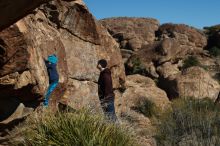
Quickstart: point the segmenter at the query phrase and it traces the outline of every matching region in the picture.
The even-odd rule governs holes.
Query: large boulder
[[[207,97],[211,99],[216,100],[217,97],[220,89],[220,86],[218,82],[212,78],[208,72],[202,68],[200,67],[195,66],[195,67],[188,68],[187,70],[181,73],[174,75],[176,76],[171,76],[165,79],[161,79],[160,83],[159,83],[161,88],[163,88],[167,93],[169,98],[171,99],[179,97],[190,97],[199,98],[197,99],[205,98]]]
[[[160,77],[165,78],[171,77],[177,75],[175,74],[179,74],[181,72],[178,67],[178,64],[172,64],[171,62],[167,62],[157,68],[157,71],[160,76]]]
[[[135,75],[131,75],[127,76],[126,81],[126,89],[122,95],[118,102],[120,103],[122,110],[131,110],[129,109],[137,105],[135,105],[139,100],[146,99],[154,103],[159,109],[163,110],[169,107],[170,105],[170,103],[165,91],[164,91],[157,87],[155,83],[152,79],[137,74]]]
[[[91,81],[82,81],[71,79],[70,79],[68,83],[68,90],[66,91],[62,100],[66,100],[66,98],[68,103],[69,101],[69,106],[73,107],[75,109],[80,109],[84,107],[96,111],[101,111],[100,100],[99,102],[98,93],[98,88],[97,84]]]
[[[125,77],[124,67],[119,47],[117,43],[111,36],[105,28],[98,22],[97,22],[84,6],[75,10],[68,11],[69,15],[75,16],[73,22],[69,21],[70,18],[64,16],[61,25],[61,34],[63,37],[61,39],[65,47],[67,54],[67,61],[69,82],[68,83],[67,92],[64,94],[72,100],[69,100],[75,104],[75,100],[79,100],[81,97],[83,102],[78,104],[81,107],[86,106],[87,108],[89,103],[92,106],[94,106],[94,101],[99,105],[97,93],[97,84],[96,84],[99,74],[98,68],[96,68],[98,60],[103,58],[108,61],[108,67],[111,69],[113,81],[113,88],[118,89],[124,81]],[[81,84],[84,88],[80,87]],[[76,30],[80,28],[80,30]]]
[[[207,44],[207,39],[204,33],[201,31],[195,28],[182,24],[164,24],[160,26],[158,31],[157,32],[157,36],[159,39],[163,39],[165,37],[173,38],[177,40],[183,47],[189,47],[187,48],[191,51],[202,51],[202,50]]]
[[[149,18],[135,18],[123,17],[119,17],[117,18],[113,18],[103,19],[99,21],[108,29],[111,34],[119,43],[122,49],[136,50],[140,49],[142,45],[150,44],[150,43],[154,42],[155,38],[155,31],[157,31],[159,26],[159,22],[155,19]]]
[[[112,72],[114,88],[119,88],[125,77],[123,63],[118,44],[117,44],[104,27],[99,24],[81,1],[77,0],[78,1],[52,1],[42,5],[36,9],[30,14],[9,27],[0,32],[0,94],[0,121],[7,119],[11,115],[16,111],[17,107],[22,108],[36,108],[39,104],[39,99],[42,98],[48,86],[48,78],[46,69],[43,58],[45,58],[50,54],[56,54],[59,59],[57,68],[60,76],[60,79],[58,87],[53,93],[51,98],[56,101],[64,95],[70,97],[69,103],[74,102],[76,93],[77,93],[78,97],[83,99],[86,95],[87,87],[91,89],[91,96],[98,99],[95,88],[99,73],[98,69],[96,67],[98,60],[103,58],[108,61]],[[80,84],[85,87],[85,89],[77,88]],[[24,106],[19,107],[21,102]],[[87,85],[87,81],[92,84]],[[10,105],[5,106],[5,102]],[[93,100],[89,98],[88,102]]]
[[[144,46],[138,51],[129,58],[126,63],[127,71],[132,71],[139,64],[145,74],[151,77],[158,78],[159,76],[157,72],[156,71],[156,67],[163,64],[163,63],[170,62],[175,62],[180,58],[182,57],[183,59],[183,54],[186,54],[186,51],[181,50],[179,43],[174,39],[170,38],[166,38],[166,39],[159,41],[156,42],[152,44]],[[139,63],[137,63],[137,61],[138,59]]]

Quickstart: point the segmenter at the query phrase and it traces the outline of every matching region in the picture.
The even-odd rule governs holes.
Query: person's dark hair
[[[103,67],[101,68],[106,68],[107,66],[107,61],[104,59],[102,59],[98,61],[98,66],[99,64]]]

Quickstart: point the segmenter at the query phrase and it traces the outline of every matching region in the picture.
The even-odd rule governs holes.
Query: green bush
[[[211,47],[213,48],[209,49],[209,53],[213,56],[215,57],[220,56],[220,48],[216,47]]]
[[[181,68],[185,69],[189,68],[193,66],[201,66],[200,62],[198,61],[197,57],[193,56],[189,56],[184,60],[183,67]]]
[[[132,67],[129,66],[125,64],[126,72],[128,75],[137,74],[145,75],[146,73],[146,71],[143,65],[142,64],[140,59],[138,58],[134,58],[131,60],[132,66]]]
[[[143,99],[138,100],[136,104],[137,105],[133,107],[134,110],[144,115],[145,116],[150,118],[151,117],[154,115],[156,115],[157,111],[156,113],[156,108],[155,104],[151,101],[145,98],[141,98]]]
[[[103,118],[98,115],[93,114],[88,112],[81,112],[77,113],[60,113],[54,114],[52,113],[44,114],[40,116],[29,118],[25,124],[23,125],[24,127],[21,133],[24,137],[24,141],[19,143],[18,145],[30,146],[137,146],[134,143],[133,138],[131,138],[131,134],[129,134],[129,130],[126,130],[119,126],[104,120]]]
[[[173,102],[173,106],[172,110],[168,111],[159,118],[157,125],[157,134],[155,137],[159,146],[180,146],[178,145],[184,146],[193,145],[191,146],[197,145],[201,146],[216,145],[220,145],[220,109],[214,102],[209,99],[202,99],[198,100],[190,98],[185,99],[178,99]]]
[[[133,66],[132,74],[138,74],[139,72],[141,75],[144,69],[144,67],[143,67],[139,58],[134,58],[136,59],[132,60]]]

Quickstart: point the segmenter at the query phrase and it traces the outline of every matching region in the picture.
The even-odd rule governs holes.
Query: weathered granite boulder
[[[172,64],[171,62],[167,62],[157,68],[157,71],[160,76],[160,77],[165,78],[167,78],[171,76],[175,76],[175,75],[180,73],[181,72],[178,67],[178,64]]]
[[[123,63],[118,44],[115,41],[109,34],[106,29],[99,24],[81,1],[77,0],[78,1],[52,1],[42,5],[14,24],[0,32],[0,95],[0,121],[5,120],[9,118],[13,120],[13,117],[10,117],[14,111],[23,111],[22,109],[16,110],[18,108],[36,108],[39,104],[38,100],[42,98],[48,86],[48,78],[46,68],[43,59],[52,54],[56,54],[59,59],[57,68],[60,76],[59,84],[57,88],[54,92],[51,98],[56,101],[60,99],[64,94],[70,98],[69,103],[74,102],[76,93],[82,100],[87,87],[92,88],[90,97],[97,98],[96,92],[95,88],[99,73],[98,69],[96,67],[98,60],[103,58],[108,61],[112,72],[114,88],[119,88],[125,77]],[[93,84],[84,85],[85,88],[76,88],[78,85],[83,86],[86,81]],[[4,101],[14,100],[16,102],[7,102],[8,106],[3,106]],[[21,102],[25,106],[19,106]],[[93,100],[89,98],[88,102]]]
[[[151,79],[147,77],[142,76],[137,74],[138,75],[131,75],[127,76],[126,83],[126,89],[122,95],[122,99],[120,105],[126,108],[130,108],[134,106],[135,106],[136,102],[142,98],[145,98],[149,100],[155,104],[156,106],[162,110],[163,110],[169,107],[170,105],[170,103],[165,91],[162,90],[156,86],[155,82]]]
[[[146,75],[151,77],[158,78],[159,76],[157,72],[156,71],[156,67],[162,65],[163,63],[170,62],[177,62],[175,61],[182,57],[183,59],[183,54],[187,54],[186,53],[183,49],[182,51],[179,44],[175,39],[170,38],[166,38],[166,39],[159,41],[156,42],[150,45],[142,46],[142,49],[141,49],[131,56],[126,63],[126,66],[128,71],[130,70],[132,71],[138,65],[137,60],[139,61],[139,65],[142,68]]]
[[[165,79],[161,79],[160,83],[160,87],[166,91],[169,98],[171,99],[179,97],[190,97],[199,98],[197,99],[205,98],[207,97],[211,99],[216,100],[217,97],[220,89],[220,85],[217,81],[213,79],[207,71],[200,67],[195,66],[195,67],[188,68],[187,70],[174,76],[171,76]]]
[[[194,52],[197,51],[202,51],[203,49],[207,44],[207,39],[204,33],[201,31],[195,28],[188,26],[184,24],[171,24],[167,23],[169,24],[164,24],[160,26],[157,32],[157,37],[160,39],[162,39],[166,37],[173,38],[177,40],[183,48],[184,47],[188,47],[189,50]]]

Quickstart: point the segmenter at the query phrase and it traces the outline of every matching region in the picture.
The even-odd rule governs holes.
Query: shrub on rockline
[[[129,66],[125,64],[126,74],[128,75],[137,74],[146,75],[146,71],[142,63],[141,64],[141,60],[138,58],[133,58],[131,62],[132,62],[132,67],[127,67]]]
[[[183,67],[181,68],[185,69],[189,68],[193,66],[201,66],[200,62],[198,60],[195,56],[189,56],[184,60]]]
[[[213,56],[215,57],[220,56],[220,48],[216,47],[213,47],[209,49],[209,53]]]
[[[214,104],[213,100],[207,99],[199,99],[188,98],[184,99],[178,99],[173,102],[173,106],[172,110],[168,111],[159,118],[157,125],[157,134],[155,137],[159,146],[164,146],[171,145],[169,146],[188,145],[199,145],[203,146],[210,145],[220,145],[220,107]]]
[[[136,105],[133,107],[131,108],[138,112],[144,115],[145,116],[150,118],[151,117],[157,113],[155,104],[151,101],[145,98],[141,98],[141,99],[137,101]]]
[[[23,129],[21,133],[24,138],[23,142],[18,143],[19,145],[30,146],[28,145],[37,146],[72,146],[70,145],[77,146],[135,146],[134,140],[128,130],[125,131],[125,129],[114,124],[107,122],[101,117],[98,115],[92,115],[88,112],[81,112],[79,113],[62,113],[52,114],[54,113],[45,114],[40,117],[31,119],[30,117],[25,124],[22,125],[26,127],[21,129]]]

